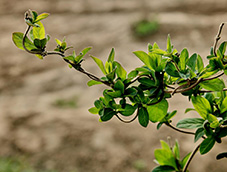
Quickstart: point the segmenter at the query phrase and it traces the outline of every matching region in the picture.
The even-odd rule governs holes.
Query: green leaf
[[[113,63],[115,55],[115,52],[113,47],[110,53],[107,61]]]
[[[42,49],[44,49],[46,45],[47,41],[47,39],[45,38],[43,39],[39,40],[41,39],[34,39],[34,44],[37,48]]]
[[[152,53],[160,55],[163,55],[167,53],[167,52],[161,49],[154,49],[152,52]]]
[[[88,47],[84,49],[83,49],[79,55],[75,57],[76,64],[77,63],[79,63],[82,59],[88,52],[89,51],[93,48],[92,47]]]
[[[194,72],[196,71],[196,65],[197,59],[197,55],[195,52],[189,59],[187,63],[187,66],[191,68],[190,69]]]
[[[171,53],[172,51],[172,46],[170,36],[168,33],[167,42],[167,53]]]
[[[114,111],[110,108],[106,108],[104,109],[99,111],[99,113],[101,121],[107,121],[111,119],[115,114],[116,116],[116,112]]]
[[[197,142],[205,133],[204,134],[204,129],[202,126],[200,129],[199,127],[196,131],[194,139],[194,142]]]
[[[182,169],[183,169],[187,162],[191,154],[192,153],[189,153],[183,158],[182,163]]]
[[[199,73],[203,71],[202,70],[204,69],[204,67],[203,61],[200,55],[198,55],[197,58],[197,64],[196,69]]]
[[[204,89],[212,91],[222,91],[225,86],[224,82],[220,79],[218,78],[215,79],[203,81],[199,84],[204,88]]]
[[[168,102],[164,99],[158,103],[154,105],[148,106],[147,108],[149,116],[150,121],[155,122],[153,123],[158,122],[161,120],[166,116],[168,109]]]
[[[136,70],[134,70],[132,71],[128,74],[128,78],[131,79],[135,78],[135,76],[136,78],[139,72]]]
[[[107,74],[103,63],[101,60],[95,57],[90,55],[90,56],[96,63],[99,67],[105,76]]]
[[[144,107],[139,107],[138,112],[138,118],[140,125],[144,126],[142,127],[147,127],[147,126],[149,122],[149,116],[146,108]]]
[[[200,115],[203,119],[206,119],[208,114],[211,113],[212,113],[212,111],[209,101],[203,97],[197,96],[196,97],[192,96],[192,101],[193,105],[196,110]]]
[[[227,98],[226,96],[222,102],[220,109],[221,113],[223,113],[227,111]]]
[[[219,50],[221,57],[224,56],[226,49],[227,42],[222,42],[221,45],[220,45],[218,50]]]
[[[152,172],[174,172],[175,170],[175,168],[171,166],[165,165],[161,166],[159,166],[153,169]]]
[[[88,110],[88,111],[93,114],[98,114],[99,111],[100,110],[95,107],[93,107]]]
[[[180,69],[180,70],[184,71],[186,69],[186,65],[189,55],[189,54],[187,49],[183,49],[180,55],[180,60],[178,65]]]
[[[45,37],[45,30],[43,24],[40,22],[36,23],[41,27],[33,27],[33,35],[34,39],[44,39]]]
[[[144,78],[139,78],[138,81],[142,84],[149,87],[155,87],[156,86],[155,81],[148,78],[142,77]]]
[[[117,90],[119,90],[123,95],[124,91],[124,87],[125,89],[124,83],[120,80],[118,80],[114,85],[114,89]]]
[[[212,128],[217,128],[219,125],[219,119],[218,121],[217,117],[213,116],[215,115],[209,114],[207,116],[208,121],[209,121],[211,129]]]
[[[177,124],[176,126],[179,128],[191,129],[198,128],[202,127],[205,120],[200,118],[187,118],[180,120]]]
[[[177,160],[181,159],[180,158],[180,154],[179,145],[177,141],[176,141],[174,146],[173,149],[174,154]]]
[[[120,109],[119,112],[120,113],[125,116],[129,116],[133,114],[135,112],[136,108],[136,106],[133,106],[129,104],[126,104],[124,108]]]
[[[102,84],[102,82],[94,81],[95,80],[91,80],[87,82],[87,84],[89,87],[95,85]]]
[[[71,55],[69,56],[64,57],[64,59],[69,60],[73,62],[75,61],[75,57]]]
[[[113,65],[116,66],[116,72],[117,76],[123,80],[125,80],[127,75],[127,73],[125,69],[119,64],[121,63],[119,63],[115,61],[114,60]]]
[[[122,94],[123,93],[119,90],[115,91],[108,91],[107,94],[112,97],[115,98],[117,98],[121,96]]]
[[[133,52],[146,66],[152,70],[155,70],[153,69],[155,68],[151,67],[151,63],[150,60],[151,62],[151,57],[146,53],[142,51],[137,51]]]
[[[161,165],[165,165],[170,166],[176,169],[177,169],[177,167],[175,159],[173,154],[171,150],[165,149],[156,149],[154,152],[155,157],[159,164]]]
[[[39,15],[38,15],[35,21],[36,23],[40,21],[41,20],[45,19],[46,18],[49,16],[49,13],[43,13]]]
[[[167,62],[165,69],[166,73],[171,76],[174,77],[180,77],[179,72],[177,70],[176,66],[171,62]]]
[[[193,108],[187,108],[185,111],[185,113],[187,113],[191,111],[195,111],[195,109]]]
[[[24,34],[19,32],[15,32],[12,34],[12,38],[15,45],[20,49],[24,50],[22,42],[23,42],[23,38]],[[29,37],[25,37],[25,47],[29,50],[36,49],[35,45],[27,38]]]
[[[56,43],[57,43],[60,47],[62,43],[59,39],[55,38]]]
[[[201,143],[200,150],[201,155],[208,153],[213,147],[215,143],[215,139],[213,137],[209,137],[207,138]]]
[[[30,11],[31,15],[32,13],[33,21],[35,21],[38,15],[36,11]]]

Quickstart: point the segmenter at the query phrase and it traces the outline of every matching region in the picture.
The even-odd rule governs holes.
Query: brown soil
[[[225,0],[214,1],[210,0],[205,1],[197,0],[190,1],[176,0],[161,0],[147,1],[147,17],[157,17],[160,24],[158,33],[141,41],[135,38],[132,33],[131,27],[134,22],[141,20],[144,15],[142,1],[134,0],[30,0],[0,0],[0,50],[1,54],[0,67],[0,155],[4,156],[11,155],[21,155],[26,156],[31,164],[40,169],[56,169],[62,172],[114,172],[124,172],[149,171],[155,167],[153,150],[160,147],[159,139],[165,140],[169,135],[172,139],[172,143],[176,139],[180,142],[182,157],[195,147],[192,136],[185,136],[175,132],[165,126],[157,132],[155,124],[151,124],[145,129],[140,126],[137,121],[131,124],[123,124],[116,119],[106,123],[98,123],[98,116],[90,114],[87,109],[93,106],[93,101],[102,94],[104,87],[96,86],[89,88],[86,85],[88,78],[68,68],[66,64],[58,57],[51,57],[41,60],[16,48],[13,44],[11,38],[12,32],[24,32],[26,26],[23,20],[23,14],[28,9],[34,9],[40,13],[45,11],[51,13],[50,17],[44,21],[46,32],[50,34],[52,38],[49,45],[50,49],[54,47],[54,37],[61,39],[65,36],[69,44],[74,46],[77,53],[84,47],[93,46],[91,54],[104,60],[113,46],[116,50],[116,58],[128,71],[143,64],[131,52],[138,50],[146,50],[147,43],[157,42],[164,49],[167,35],[170,34],[175,48],[181,50],[186,46],[191,53],[197,52],[205,59],[212,44],[220,23],[226,21],[227,12]],[[215,161],[215,156],[222,151],[226,151],[226,139],[221,146],[217,144],[213,150],[205,156],[197,155],[189,170],[203,172],[225,172],[227,168],[226,160]],[[178,109],[178,116],[175,120],[185,117],[184,109],[192,105],[183,97],[176,95],[170,102],[170,110]],[[53,104],[58,100],[68,101],[73,99],[76,101],[76,108],[62,108]],[[93,61],[87,57],[83,65],[89,71],[101,75]],[[223,38],[227,38],[227,31],[223,31]],[[190,118],[190,113],[185,115]]]

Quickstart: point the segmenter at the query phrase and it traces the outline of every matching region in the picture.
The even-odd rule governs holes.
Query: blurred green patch
[[[145,171],[147,171],[147,165],[145,161],[141,159],[134,161],[133,164],[134,168],[138,171],[140,172]]]
[[[66,99],[57,99],[53,104],[53,106],[60,108],[76,108],[77,106],[77,102],[76,104],[77,100],[77,97],[74,96],[74,97]]]
[[[132,28],[133,32],[136,37],[142,38],[153,35],[154,34],[158,31],[159,27],[159,24],[157,20],[143,20],[139,21],[134,24],[133,24]]]
[[[44,171],[36,170],[29,165],[23,158],[14,158],[10,157],[9,159],[9,157],[5,158],[1,157],[0,160],[0,172],[57,172],[52,170],[50,171],[51,170],[46,171],[46,170]]]

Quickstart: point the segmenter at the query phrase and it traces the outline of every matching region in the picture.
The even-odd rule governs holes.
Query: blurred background
[[[116,59],[129,71],[143,64],[131,52],[138,50],[147,51],[147,44],[157,42],[161,48],[165,49],[167,34],[170,34],[174,46],[179,52],[186,46],[192,55],[195,51],[205,59],[209,52],[221,22],[227,21],[227,0],[221,0],[104,0],[0,0],[0,50],[1,54],[0,61],[0,172],[25,172],[51,172],[146,172],[155,167],[153,150],[161,147],[159,139],[166,140],[170,136],[172,145],[178,139],[182,157],[196,147],[193,141],[193,136],[186,136],[175,132],[164,126],[157,132],[155,124],[150,124],[146,129],[141,127],[137,121],[130,124],[124,124],[115,119],[105,123],[98,122],[98,116],[89,113],[88,108],[92,107],[95,99],[102,95],[103,86],[94,86],[90,88],[86,85],[88,78],[71,69],[58,56],[50,56],[42,60],[15,47],[12,41],[12,32],[24,32],[26,28],[23,17],[26,10],[31,9],[39,13],[46,12],[52,14],[43,21],[46,31],[51,37],[48,49],[53,49],[55,45],[54,37],[62,40],[65,36],[68,44],[73,46],[77,53],[86,47],[92,46],[91,54],[105,61],[112,47],[116,49]],[[220,145],[216,144],[213,150],[204,156],[197,154],[190,167],[190,171],[211,172],[225,172],[227,168],[226,159],[216,161],[215,156],[222,151],[226,151],[226,140]],[[192,106],[182,95],[175,95],[170,101],[170,110],[178,109],[178,117],[174,118],[175,122],[184,117],[196,116],[196,114],[184,114],[185,109]],[[87,56],[83,65],[86,70],[101,76],[100,72],[93,61]],[[227,27],[222,32],[222,40],[227,38]]]

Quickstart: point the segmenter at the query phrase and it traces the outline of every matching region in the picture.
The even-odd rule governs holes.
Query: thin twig
[[[190,163],[194,157],[195,155],[198,151],[201,145],[202,144],[199,144],[192,153],[189,158],[184,167],[182,172],[186,172],[188,168]]]
[[[122,122],[125,123],[130,123],[134,121],[138,116],[138,113],[137,113],[134,118],[128,121],[124,120],[117,115],[118,114],[114,115]]]
[[[222,73],[216,76],[209,78],[203,78],[202,82],[203,81],[212,80],[218,78],[223,75],[224,75],[224,72],[222,72]]]
[[[221,37],[220,36],[223,28],[225,24],[225,22],[224,22],[220,24],[218,32],[216,36],[215,41],[213,47],[213,52],[215,56],[217,56],[216,52],[217,44]]]
[[[175,130],[176,131],[186,134],[195,135],[195,133],[182,130],[179,129],[175,127],[169,123],[165,123],[167,126]]]

